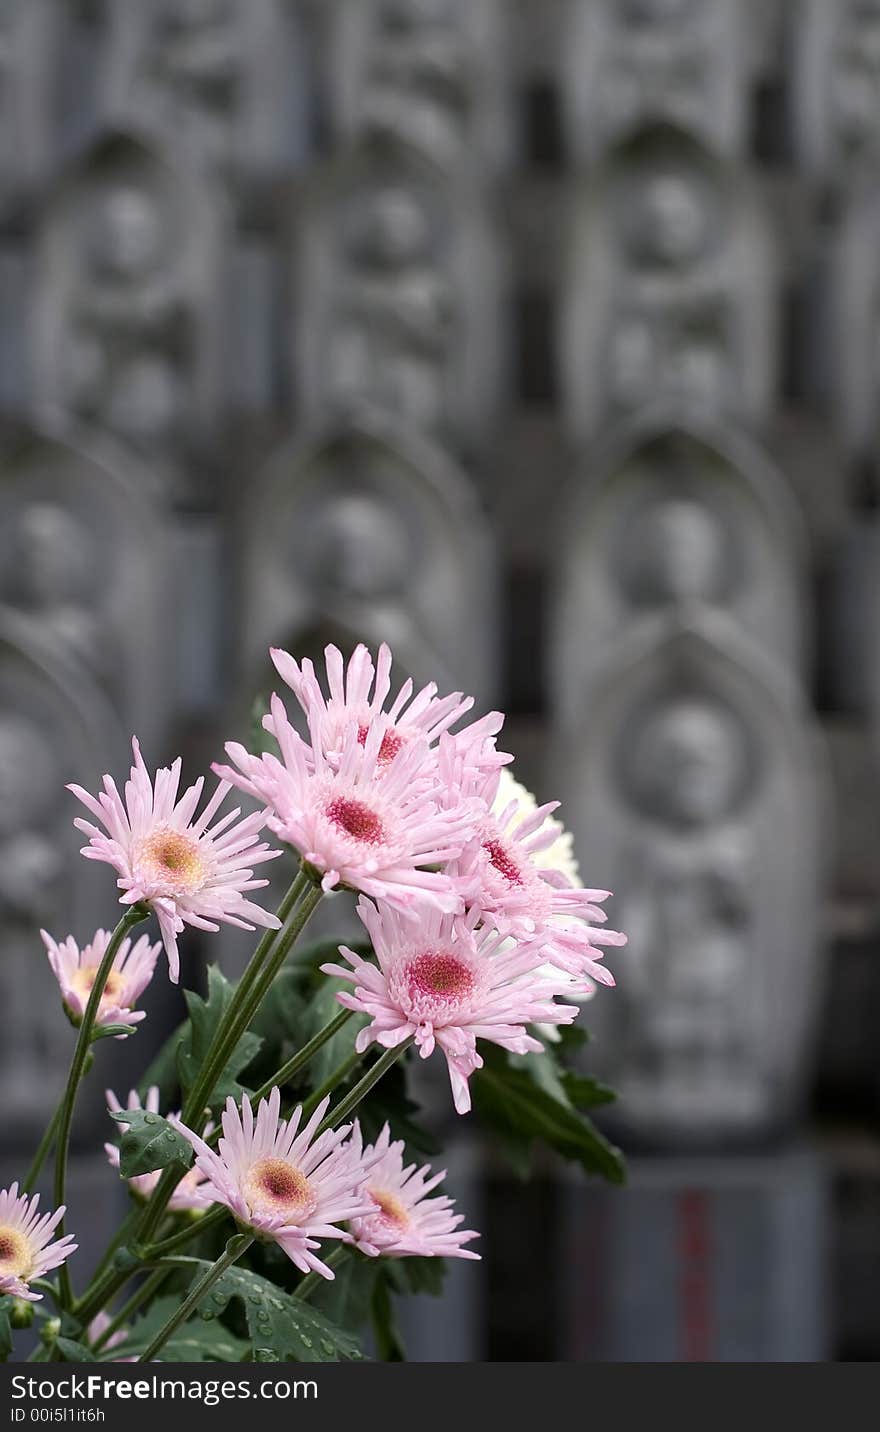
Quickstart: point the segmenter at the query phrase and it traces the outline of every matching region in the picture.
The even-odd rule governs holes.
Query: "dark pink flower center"
[[[380,765],[388,765],[399,752],[403,744],[403,739],[393,728],[389,728],[384,733],[378,753],[377,760]],[[366,725],[360,725],[358,733],[358,740],[361,745],[365,746],[370,728]]]
[[[522,875],[516,863],[500,841],[492,839],[483,844],[492,865],[511,885],[523,885]]]
[[[383,828],[379,817],[364,803],[347,797],[339,796],[332,800],[326,809],[326,816],[340,829],[351,838],[370,844],[375,844],[383,839]]]
[[[475,986],[475,976],[468,965],[451,953],[441,952],[427,952],[416,957],[410,964],[408,974],[411,993],[437,997],[462,999],[471,994]]]

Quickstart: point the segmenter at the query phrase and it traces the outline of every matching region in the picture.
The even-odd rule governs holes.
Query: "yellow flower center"
[[[193,893],[203,885],[206,877],[206,867],[198,840],[184,833],[167,828],[160,828],[153,832],[141,845],[137,861],[141,871],[149,881],[177,895]]]
[[[369,1188],[370,1195],[381,1211],[381,1217],[401,1228],[407,1227],[409,1223],[409,1216],[403,1203],[395,1194],[385,1190]]]
[[[70,979],[71,986],[81,998],[84,1004],[90,995],[98,969],[98,965],[89,965],[78,968]],[[111,969],[101,996],[100,1005],[116,1003],[119,995],[124,986],[124,977],[117,971]]]
[[[0,1275],[11,1276],[26,1279],[31,1270],[33,1261],[30,1241],[19,1229],[6,1225],[0,1225]]]
[[[315,1206],[316,1199],[307,1177],[294,1165],[286,1160],[274,1156],[256,1161],[244,1180],[244,1193],[251,1211],[259,1213],[281,1215],[292,1222],[305,1218]]]

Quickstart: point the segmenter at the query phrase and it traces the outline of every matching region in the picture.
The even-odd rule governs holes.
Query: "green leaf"
[[[120,1142],[120,1176],[126,1179],[177,1164],[188,1167],[193,1163],[194,1151],[187,1139],[160,1115],[140,1109],[114,1111],[111,1116],[119,1123],[127,1125]]]
[[[232,998],[234,987],[214,965],[208,968],[208,994],[206,1000],[191,991],[186,991],[185,996],[190,1015],[190,1026],[184,1033],[178,1049],[178,1069],[184,1092],[188,1091],[201,1071],[214,1033]],[[206,1103],[213,1108],[225,1102],[230,1095],[237,1100],[241,1099],[243,1088],[237,1077],[252,1061],[262,1046],[262,1038],[251,1032],[245,1032],[241,1036]]]
[[[103,1039],[112,1038],[135,1033],[137,1026],[128,1024],[119,1023],[107,1025],[93,1026],[90,1042],[94,1043]]]
[[[566,1026],[559,1026],[556,1031],[558,1038],[553,1044],[554,1049],[559,1052],[560,1057],[580,1052],[589,1042],[591,1037],[589,1031],[582,1023],[578,1023]]]
[[[267,1360],[263,1354],[268,1353],[271,1360],[319,1363],[363,1360],[363,1354],[355,1339],[337,1327],[309,1304],[277,1288],[273,1283],[242,1266],[233,1266],[222,1275],[200,1305],[201,1314],[221,1315],[232,1298],[239,1299],[244,1309],[254,1360]],[[196,1277],[201,1277],[212,1265],[202,1260],[191,1260]]]
[[[569,1101],[575,1108],[586,1109],[606,1105],[616,1101],[617,1093],[613,1088],[589,1076],[584,1076],[572,1071],[564,1070],[561,1076],[561,1081]]]
[[[0,1300],[0,1361],[5,1362],[12,1351],[13,1345],[10,1318],[11,1299],[3,1296]]]
[[[424,1294],[437,1297],[442,1295],[447,1269],[447,1261],[441,1257],[403,1257],[387,1261],[386,1268],[389,1279],[398,1292],[403,1295],[419,1295]]]
[[[63,1362],[79,1363],[83,1362],[92,1363],[98,1361],[93,1351],[78,1341],[59,1336],[55,1341],[55,1346],[61,1354]]]
[[[367,1257],[351,1252],[337,1269],[335,1278],[331,1281],[323,1281],[311,1296],[310,1304],[339,1326],[351,1329],[360,1329],[369,1325],[374,1287],[381,1263],[380,1259]]]
[[[391,1293],[392,1286],[388,1271],[388,1265],[381,1265],[374,1288],[371,1309],[373,1330],[378,1358],[384,1362],[402,1362],[406,1360],[405,1348],[397,1322]]]
[[[309,1065],[307,1073],[309,1084],[314,1088],[320,1087],[331,1074],[354,1052],[357,1035],[370,1021],[370,1016],[362,1014],[353,1014],[343,1026],[318,1052]],[[348,983],[333,977],[325,976],[310,1003],[306,1012],[309,1029],[305,1039],[310,1038],[328,1025],[341,1010],[337,997],[337,993],[351,988]]]
[[[530,1171],[532,1142],[539,1138],[567,1159],[578,1163],[587,1173],[600,1175],[611,1182],[621,1184],[626,1180],[622,1154],[570,1102],[563,1086],[563,1098],[553,1094],[546,1065],[531,1066],[530,1057],[514,1056],[506,1058],[503,1051],[494,1046],[484,1048],[485,1066],[476,1072],[471,1081],[474,1107],[480,1118],[498,1134],[508,1155],[518,1172],[525,1174]]]
[[[219,1320],[196,1318],[182,1325],[163,1346],[160,1356],[161,1362],[241,1362],[249,1351],[249,1343],[231,1333]],[[115,1360],[143,1353],[180,1303],[180,1295],[170,1295],[156,1299],[145,1314],[133,1324],[124,1342],[102,1352],[101,1360]]]

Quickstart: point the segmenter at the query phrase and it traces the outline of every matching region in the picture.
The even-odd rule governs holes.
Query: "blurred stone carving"
[[[877,415],[880,396],[880,200],[872,184],[858,185],[847,203],[833,242],[831,268],[831,360],[829,366],[832,377],[836,424],[839,435],[850,454],[874,460],[880,443],[880,426]]]
[[[712,615],[687,621],[665,614],[619,644],[585,702],[582,721],[562,742],[560,769],[570,772],[569,811],[581,860],[593,878],[616,890],[616,919],[630,936],[615,1000],[597,1001],[590,1015],[597,1037],[592,1056],[621,1091],[618,1119],[636,1137],[659,1144],[714,1144],[756,1137],[795,1116],[805,1096],[824,966],[818,930],[824,865],[822,760],[798,697],[772,664]]]
[[[303,415],[311,427],[373,411],[399,420],[411,430],[452,440],[477,438],[490,427],[500,391],[502,350],[499,261],[478,197],[443,180],[439,172],[402,150],[369,149],[345,160],[313,190],[304,208],[294,278],[298,389]]]
[[[570,153],[581,163],[594,164],[609,149],[645,125],[666,121],[680,127],[720,154],[740,155],[746,142],[753,62],[748,7],[742,0],[569,0],[568,22],[561,32],[564,111]]]
[[[699,409],[736,415],[760,423],[774,401],[778,342],[775,255],[768,227],[746,174],[715,159],[685,135],[663,128],[641,135],[609,156],[607,164],[576,200],[570,229],[560,326],[560,361],[564,408],[569,431],[580,441],[592,436],[603,419],[634,412],[649,401],[665,397],[688,401]]]
[[[104,123],[125,128],[132,125],[181,151],[192,165],[206,174],[240,182],[275,174],[300,158],[307,143],[307,68],[295,8],[276,0],[112,0],[99,80]]]
[[[268,645],[281,645],[301,653],[304,640],[317,647],[319,640],[389,642],[402,669],[420,683],[434,679],[442,689],[464,689],[483,701],[492,699],[497,636],[495,556],[486,522],[464,477],[443,454],[395,426],[374,420],[353,426],[312,445],[283,447],[250,491],[242,516],[240,665],[243,690],[261,684]]]
[[[369,134],[406,141],[450,172],[474,163],[490,173],[506,162],[512,142],[508,68],[505,64],[504,45],[508,18],[498,0],[339,0],[332,9],[329,60],[332,111],[337,134],[348,141]]]
[[[655,405],[627,424],[592,455],[587,473],[577,471],[561,515],[554,578],[552,654],[556,718],[566,724],[578,721],[591,684],[603,670],[610,649],[632,629],[664,611],[685,617],[709,609],[722,616],[739,636],[764,649],[797,684],[804,675],[805,541],[802,518],[780,473],[746,437],[714,422],[701,422],[669,406]]]
[[[30,638],[86,674],[84,678],[100,687],[122,722],[148,740],[162,729],[168,714],[170,670],[167,636],[170,601],[167,536],[148,498],[144,475],[110,450],[83,450],[32,431],[0,459],[0,605],[17,613],[20,625]]]
[[[790,88],[795,139],[801,161],[812,175],[837,188],[861,173],[868,177],[880,151],[880,3],[876,0],[803,0],[791,13],[789,30],[793,72]]]
[[[185,180],[136,139],[121,138],[104,141],[57,190],[46,211],[41,235],[32,329],[33,387],[37,411],[103,428],[150,461],[173,468],[191,448],[215,436],[223,392],[222,232],[217,204],[190,179]]]
[[[121,737],[113,718],[84,671],[62,660],[9,613],[0,613],[0,926],[3,942],[0,982],[5,1028],[0,1057],[0,1072],[7,1095],[5,1122],[7,1147],[40,1132],[63,1084],[71,1052],[71,1031],[61,1011],[57,988],[42,954],[39,927],[78,931],[86,939],[106,915],[106,891],[78,869],[80,837],[74,829],[65,782],[75,779],[89,781],[119,758]]]
[[[0,218],[4,217],[10,205],[29,194],[45,174],[51,158],[53,136],[51,131],[54,50],[53,39],[53,8],[49,0],[2,0],[0,7]]]

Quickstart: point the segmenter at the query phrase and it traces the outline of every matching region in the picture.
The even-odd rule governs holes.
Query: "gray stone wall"
[[[616,922],[630,932],[616,994],[594,1005],[591,1060],[622,1088],[615,1132],[637,1155],[632,1194],[591,1196],[556,1178],[510,1200],[501,1172],[469,1150],[466,1173],[493,1227],[479,1294],[454,1281],[466,1342],[444,1356],[714,1356],[875,1357],[880,1349],[880,1088],[875,1055],[880,1002],[880,431],[880,5],[868,0],[1,0],[0,44],[0,794],[2,985],[15,1036],[0,1047],[0,1080],[12,1092],[3,1168],[45,1119],[67,1055],[35,929],[86,936],[109,917],[107,883],[78,865],[63,784],[123,766],[128,732],[138,730],[149,760],[209,761],[226,735],[246,733],[251,696],[269,683],[268,643],[314,654],[328,641],[389,640],[404,671],[506,706],[521,775],[544,798],[563,796],[587,881],[617,890]],[[589,1227],[613,1220],[605,1277],[638,1302],[640,1276],[628,1233],[657,1209],[646,1267],[672,1260],[668,1295],[628,1324],[626,1296],[587,1305],[572,1280],[589,1278]],[[530,1219],[550,1217],[582,1250],[527,1302],[507,1297]],[[757,1225],[769,1253],[748,1265],[760,1332],[744,1340],[730,1267]],[[795,1269],[812,1313],[791,1323]],[[162,1032],[156,1007],[137,1044]],[[433,1336],[420,1311],[418,1347]]]

